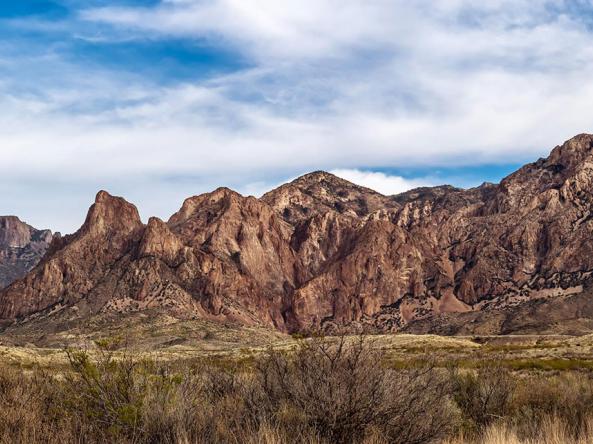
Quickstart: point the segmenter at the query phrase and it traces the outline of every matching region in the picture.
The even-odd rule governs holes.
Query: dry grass
[[[521,438],[519,433],[508,423],[501,423],[490,426],[477,438],[473,439],[469,439],[457,438],[448,440],[445,444],[589,444],[593,443],[593,424],[590,419],[591,425],[577,437],[570,433],[569,429],[563,421],[556,417],[548,417],[541,425],[540,431],[533,436],[525,438]]]
[[[427,366],[411,370],[392,370],[380,365],[382,352],[362,337],[357,340],[342,337],[337,339],[314,339],[298,342],[294,351],[270,350],[254,359],[254,365],[246,368],[212,366],[208,359],[193,363],[190,367],[166,361],[157,361],[115,350],[106,342],[101,343],[104,348],[91,354],[83,351],[67,351],[69,370],[53,373],[36,368],[24,373],[14,368],[1,367],[0,391],[0,442],[34,443],[43,442],[201,443],[220,442],[226,443],[261,442],[361,443],[384,442],[419,444],[446,437],[455,421],[455,411],[449,398],[450,386],[446,372]]]
[[[354,442],[370,444],[388,443],[576,443],[593,442],[593,377],[586,348],[588,339],[544,338],[446,338],[408,335],[295,339],[285,336],[275,336],[271,347],[263,347],[259,333],[230,331],[215,327],[216,346],[180,350],[177,345],[154,353],[127,348],[118,340],[98,340],[93,350],[60,351],[56,349],[0,347],[0,443],[89,443],[110,442],[133,443],[327,443]],[[251,337],[249,346],[240,346],[242,337]],[[178,324],[166,328],[180,329]]]

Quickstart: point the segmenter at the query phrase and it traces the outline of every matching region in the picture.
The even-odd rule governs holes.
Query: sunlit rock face
[[[516,307],[528,301],[563,297],[583,291],[588,285],[593,268],[593,135],[580,135],[553,149],[548,158],[526,165],[500,182],[466,190],[445,186],[419,189],[388,197],[324,172],[310,173],[265,194],[262,198],[246,197],[226,188],[189,198],[167,222],[152,217],[144,226],[134,205],[101,191],[90,209],[84,225],[74,235],[54,239],[45,258],[33,270],[0,293],[0,319],[7,320],[35,315],[49,315],[70,310],[80,317],[102,312],[122,312],[158,308],[180,317],[197,317],[267,326],[286,331],[302,331],[345,326],[395,332],[415,322],[452,313],[470,313]],[[41,236],[21,226],[0,232],[0,244],[20,249]],[[46,248],[52,233],[45,233]]]

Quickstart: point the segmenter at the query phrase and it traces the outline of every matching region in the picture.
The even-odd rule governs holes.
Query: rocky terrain
[[[48,230],[38,230],[30,226],[23,222],[15,216],[2,216],[0,219],[0,288],[4,288],[17,279],[21,278],[39,262],[45,253],[52,239],[52,233]]]
[[[311,173],[265,194],[262,198],[246,197],[226,188],[189,198],[167,222],[152,217],[145,226],[132,203],[100,191],[81,229],[73,235],[54,239],[45,258],[28,274],[0,292],[0,318],[5,325],[44,320],[64,322],[105,313],[128,313],[157,308],[179,318],[233,321],[245,325],[262,325],[289,332],[343,326],[381,331],[415,330],[453,333],[481,329],[486,333],[522,331],[526,327],[525,316],[530,319],[529,330],[547,322],[572,323],[587,331],[591,328],[589,287],[593,270],[593,135],[582,134],[553,149],[548,158],[526,165],[500,182],[466,190],[445,186],[413,190],[397,196],[385,196],[323,172]]]

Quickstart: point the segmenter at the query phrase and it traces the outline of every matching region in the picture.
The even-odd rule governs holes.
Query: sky
[[[68,233],[79,228],[97,191],[103,188],[138,205],[143,219],[153,215],[166,219],[179,208],[185,198],[224,186],[257,196],[281,183],[313,170],[325,170],[390,195],[418,186],[447,183],[462,187],[476,186],[485,181],[496,182],[522,164],[547,155],[554,146],[579,133],[593,131],[593,0],[411,0],[19,0],[0,3],[0,214],[15,214],[37,227]]]

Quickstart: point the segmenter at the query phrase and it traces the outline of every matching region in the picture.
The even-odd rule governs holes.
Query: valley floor
[[[78,327],[37,330],[26,325],[7,329],[0,336],[0,443],[162,442],[169,443],[243,442],[272,444],[298,442],[321,443],[430,443],[549,444],[593,442],[593,336],[536,335],[451,337],[409,334],[312,338],[293,337],[268,330],[204,321],[181,321],[164,316],[147,317],[129,316],[123,329],[109,319],[95,320],[97,324]]]
[[[38,331],[27,326],[7,331],[0,335],[0,354],[4,363],[20,367],[49,367],[66,364],[66,348],[82,349],[91,353],[107,343],[113,350],[122,350],[144,358],[151,357],[162,361],[199,360],[204,358],[239,363],[248,361],[264,353],[271,347],[278,350],[289,350],[299,346],[300,338],[263,328],[249,327],[200,320],[184,321],[167,316],[146,317],[141,314],[126,318],[125,327],[110,323],[109,319],[94,320],[98,323],[56,332]],[[452,363],[467,368],[475,368],[494,362],[512,370],[568,370],[593,369],[593,335],[578,336],[556,335],[447,336],[402,334],[367,335],[369,343],[376,349],[381,351],[385,365],[394,368],[402,368],[420,364],[428,358],[443,368]],[[351,341],[358,336],[350,336]]]

